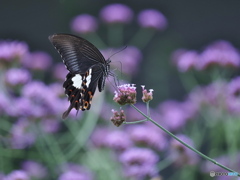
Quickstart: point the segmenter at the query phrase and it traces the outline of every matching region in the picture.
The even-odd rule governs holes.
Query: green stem
[[[122,124],[134,124],[143,122],[148,121],[148,119],[144,119],[144,120],[135,121],[131,122],[125,122]]]
[[[132,104],[130,105],[142,115],[154,124],[165,132],[178,141],[182,144],[196,153],[205,159],[210,161],[211,162],[224,169],[230,172],[236,172],[236,171],[233,170],[219,163],[213,159],[212,159],[209,157],[205,155],[191,146],[187,144],[178,138],[173,134],[159,124],[146,115],[135,106]],[[237,172],[237,174],[240,178],[240,174]]]

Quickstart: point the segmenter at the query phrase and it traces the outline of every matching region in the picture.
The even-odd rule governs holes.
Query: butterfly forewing
[[[104,87],[106,77],[108,74],[110,61],[108,60],[106,61],[103,56],[97,48],[92,44],[86,40],[82,38],[76,36],[65,34],[56,34],[49,37],[50,40],[61,56],[66,67],[69,71],[66,77],[66,80],[63,84],[64,89],[70,103],[69,107],[65,113],[64,111],[63,118],[66,118],[70,112],[73,107],[77,110],[89,110],[91,106],[91,102],[95,92],[97,85],[100,92]]]
[[[51,36],[50,35],[49,39],[61,56],[63,61],[67,68],[71,73],[85,73],[91,66],[96,64],[97,63],[101,63],[106,64],[106,62],[103,56],[97,48],[92,44],[86,40],[80,37],[75,36],[67,34],[55,34]]]

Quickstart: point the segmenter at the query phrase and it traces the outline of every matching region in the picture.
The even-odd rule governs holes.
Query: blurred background
[[[67,72],[59,55],[48,40],[48,36],[57,33],[68,33],[78,35],[92,42],[102,53],[107,60],[111,56],[111,68],[118,77],[120,84],[131,83],[137,86],[137,107],[146,113],[146,105],[141,101],[143,84],[147,90],[153,89],[153,99],[150,104],[152,118],[186,142],[217,161],[239,172],[240,168],[240,142],[238,138],[240,126],[240,80],[239,75],[240,59],[239,50],[240,46],[239,1],[166,1],[158,0],[139,1],[81,0],[26,1],[0,0],[0,124],[0,179],[15,180],[43,179],[76,180],[99,180],[114,179],[141,180],[150,179],[154,180],[173,179],[213,179],[209,175],[209,171],[227,172],[221,168],[203,159],[180,144],[149,122],[115,127],[109,119],[113,116],[112,109],[120,112],[120,106],[112,100],[114,95],[113,78],[107,79],[105,91],[95,94],[90,111],[77,113],[74,109],[67,120],[62,120],[61,115],[69,105],[62,87]],[[131,108],[123,106],[127,121],[145,119]],[[222,176],[215,179],[233,179],[235,178]]]

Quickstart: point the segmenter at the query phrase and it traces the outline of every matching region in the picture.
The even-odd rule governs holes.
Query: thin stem
[[[205,159],[209,160],[210,161],[220,167],[230,172],[236,172],[238,177],[240,177],[240,174],[237,172],[219,163],[213,159],[212,159],[209,157],[205,155],[199,151],[187,144],[178,138],[173,134],[159,124],[146,115],[135,106],[132,104],[130,105],[142,115],[154,124],[165,132],[178,141],[185,146],[201,156]]]
[[[131,122],[123,122],[123,124],[134,124],[143,122],[148,121],[148,119],[144,119],[144,120],[135,121]]]

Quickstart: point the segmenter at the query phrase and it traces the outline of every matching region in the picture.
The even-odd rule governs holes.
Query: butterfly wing
[[[69,71],[73,74],[84,73],[92,66],[98,63],[106,64],[105,58],[103,56],[97,48],[92,44],[88,41],[80,37],[68,34],[55,34],[51,36],[49,36],[49,39],[53,45],[57,50],[61,56],[64,63]]]
[[[100,91],[102,91],[105,83],[106,76],[108,72],[109,67],[108,62],[104,58],[98,49],[92,44],[83,38],[67,34],[56,34],[49,37],[50,40],[61,56],[65,65],[70,72],[66,77],[66,81],[64,82],[63,86],[65,90],[65,94],[67,95],[70,102],[69,108],[63,113],[63,119],[65,119],[73,108],[77,110],[89,110],[91,106],[91,102],[95,92],[97,85]]]

